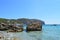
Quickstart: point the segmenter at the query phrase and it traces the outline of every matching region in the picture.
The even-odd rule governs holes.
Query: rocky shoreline
[[[10,25],[3,23],[1,23],[0,26],[0,31],[4,31],[13,32],[22,32],[23,30],[23,25],[19,25],[17,26],[14,24],[10,24]]]
[[[26,31],[41,31],[42,29],[42,25],[45,23],[43,21],[35,19],[27,19],[23,18],[21,19],[16,19],[18,20],[13,19],[7,20],[9,19],[0,19],[0,31],[4,31],[13,32],[20,32],[24,31],[23,25],[25,24],[26,26],[27,24]]]
[[[14,35],[13,33],[9,33],[2,31],[0,31],[0,40],[21,40],[15,36]]]
[[[21,32],[25,29],[23,29],[23,25],[21,25],[17,26],[13,24],[14,25],[8,25],[3,23],[1,24],[0,25],[0,31],[4,31],[13,32]],[[27,31],[41,31],[42,29],[42,25],[41,25],[38,23],[34,23],[27,25],[26,30]]]

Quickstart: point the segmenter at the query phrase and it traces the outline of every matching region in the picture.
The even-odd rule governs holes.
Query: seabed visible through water
[[[12,32],[8,32],[8,33],[4,31],[0,31],[0,37],[3,37],[1,38],[0,39],[1,40],[60,40],[60,26],[46,26],[44,25],[42,29],[42,31],[38,31],[26,32],[27,31],[13,33]]]

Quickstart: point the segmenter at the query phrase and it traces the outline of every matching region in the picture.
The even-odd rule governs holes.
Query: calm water
[[[14,33],[10,33],[10,35],[11,37],[16,37],[20,39],[18,40],[60,40],[60,26],[45,26],[44,24],[42,31],[38,31],[28,32],[28,33],[24,31],[22,32]],[[12,36],[12,35],[13,35],[14,36]]]

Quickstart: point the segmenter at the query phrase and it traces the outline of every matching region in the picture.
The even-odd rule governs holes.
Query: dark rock
[[[4,23],[1,23],[0,26],[0,31],[6,31],[6,30],[10,32],[22,32],[23,30],[23,25],[21,25],[17,26],[13,24],[9,25]]]
[[[11,32],[22,32],[23,30],[23,26],[19,26],[13,25],[9,25],[8,31]]]
[[[29,24],[26,28],[26,31],[41,31],[42,29],[42,25],[39,23],[31,23],[33,24]]]
[[[45,24],[44,21],[36,19],[29,19],[25,18],[15,19],[8,19],[0,18],[0,32],[2,30],[3,31],[8,30],[14,32],[16,32],[21,31],[19,32],[23,31],[23,26],[21,26],[25,24],[26,26],[27,24],[26,31],[41,31],[42,29],[42,25]],[[17,23],[18,24],[23,24],[19,26],[14,25]],[[11,24],[13,25],[8,25]],[[1,25],[1,23],[2,23],[2,24]]]
[[[9,29],[6,28],[8,27],[7,24],[3,23],[1,23],[0,26],[0,31],[4,31]]]

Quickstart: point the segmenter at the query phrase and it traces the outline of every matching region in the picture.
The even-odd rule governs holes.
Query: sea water
[[[43,25],[42,30],[43,31],[38,31],[26,32],[26,31],[14,33],[13,33],[8,34],[13,36],[10,38],[14,37],[19,39],[20,40],[60,40],[60,26],[49,26]]]

